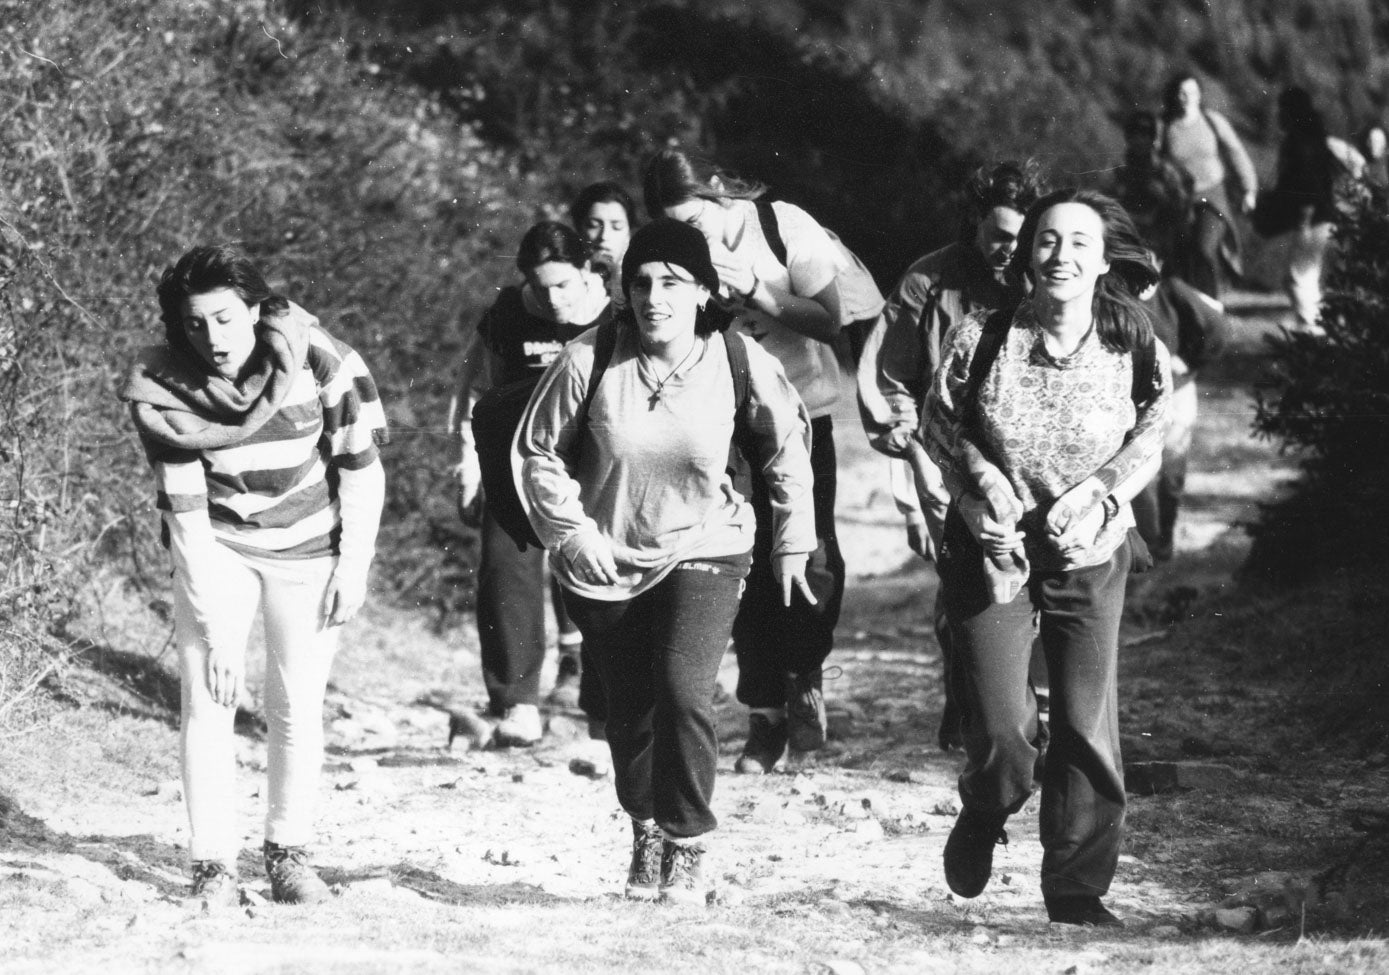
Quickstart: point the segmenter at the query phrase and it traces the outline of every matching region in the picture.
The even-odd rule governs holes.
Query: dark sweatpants
[[[718,822],[710,808],[718,756],[712,699],[719,665],[727,645],[747,566],[745,556],[726,561],[683,563],[651,589],[628,601],[612,602],[588,599],[567,591],[566,603],[598,668],[607,694],[607,732],[619,802],[628,814],[639,821],[652,819],[672,837],[695,837],[713,830]]]
[[[980,812],[1011,814],[1023,807],[1033,785],[1037,715],[1028,677],[1035,612],[1040,614],[1040,635],[1050,676],[1050,743],[1042,785],[1040,829],[1043,848],[1042,889],[1048,895],[1103,895],[1108,889],[1117,865],[1125,808],[1117,712],[1117,645],[1130,553],[1126,543],[1101,565],[1066,571],[1033,571],[1027,586],[1007,605],[990,602],[980,549],[956,513],[948,517],[940,569],[953,640],[955,689],[963,704],[966,765],[958,783],[963,804]]]
[[[817,544],[807,563],[806,577],[818,604],[811,606],[799,592],[793,592],[791,607],[784,607],[780,585],[772,570],[772,509],[763,479],[753,477],[750,491],[757,522],[752,568],[733,632],[739,670],[736,698],[749,708],[779,708],[786,704],[786,675],[811,673],[819,669],[833,648],[834,630],[838,622],[845,584],[845,566],[837,540],[834,516],[837,486],[836,455],[831,416],[812,420],[813,498]]]
[[[479,534],[481,543],[476,594],[476,617],[484,679],[491,713],[499,716],[515,704],[538,704],[540,674],[546,650],[544,550],[532,545],[522,552],[485,508]],[[596,672],[588,666],[589,652],[584,648],[579,705],[588,717],[603,720],[603,696]],[[552,599],[557,618],[564,619],[564,608],[559,598]]]

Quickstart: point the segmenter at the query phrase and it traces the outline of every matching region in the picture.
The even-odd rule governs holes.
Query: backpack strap
[[[723,338],[733,384],[735,403],[733,446],[746,458],[750,465],[760,471],[760,466],[756,462],[757,450],[747,412],[747,407],[751,397],[750,368],[746,344],[740,335],[724,332]]]
[[[984,322],[979,339],[970,362],[966,385],[962,399],[963,412],[973,412],[977,407],[978,394],[985,378],[996,360],[1011,327],[1011,311],[996,310],[989,313]]]
[[[762,197],[753,201],[759,220],[763,234],[774,255],[782,266],[788,266],[788,254],[786,246],[779,229],[779,222],[771,202]]]
[[[589,409],[604,375],[611,361],[616,347],[618,326],[616,320],[610,318],[596,327],[593,364],[584,397],[576,415],[577,432],[581,432],[586,424]]]

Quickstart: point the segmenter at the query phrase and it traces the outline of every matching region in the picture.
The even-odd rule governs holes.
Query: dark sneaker
[[[787,735],[790,747],[799,752],[815,751],[824,746],[827,736],[827,719],[822,684],[822,672],[820,667],[803,675],[787,674],[786,686]]]
[[[774,722],[765,715],[753,712],[749,718],[749,734],[742,753],[735,763],[735,771],[744,774],[763,774],[771,772],[785,752],[788,740],[787,721]]]
[[[319,902],[330,897],[330,890],[309,865],[309,858],[305,847],[283,846],[266,840],[263,845],[263,856],[265,868],[271,884],[272,900],[279,903],[296,904],[306,904]]]
[[[703,862],[706,849],[702,843],[676,843],[666,840],[663,844],[661,860],[659,895],[661,902],[693,906],[704,906],[708,899],[708,891],[704,881]]]
[[[654,823],[643,823],[632,819],[633,840],[631,860],[624,893],[628,899],[645,900],[655,900],[659,897],[662,878],[664,836],[661,829]]]
[[[1007,835],[1003,828],[1007,818],[1004,814],[977,814],[966,806],[960,814],[948,838],[944,851],[944,871],[948,886],[957,895],[968,898],[976,897],[984,890],[990,878],[995,844],[1007,845]]]
[[[579,703],[581,672],[581,659],[577,647],[573,649],[564,649],[559,653],[556,681],[546,700],[547,704],[554,707],[570,709],[578,708]]]
[[[215,860],[202,860],[192,862],[192,886],[187,900],[192,905],[208,911],[236,908],[241,903],[236,874],[224,862]]]
[[[1050,922],[1095,927],[1123,927],[1123,922],[1103,906],[1099,897],[1083,895],[1073,896],[1043,896]]]

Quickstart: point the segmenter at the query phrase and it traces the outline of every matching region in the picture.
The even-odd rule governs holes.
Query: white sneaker
[[[529,747],[535,745],[543,736],[543,726],[539,709],[536,705],[526,704],[517,704],[508,709],[496,727],[493,740],[497,747]]]

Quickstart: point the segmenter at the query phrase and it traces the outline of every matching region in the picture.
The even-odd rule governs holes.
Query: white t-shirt
[[[737,201],[744,214],[744,230],[732,253],[749,261],[758,278],[766,284],[802,298],[813,297],[834,281],[840,269],[840,253],[825,231],[808,213],[793,204],[777,201],[771,204],[777,217],[779,231],[787,252],[787,267],[781,264],[765,237],[753,201]],[[836,403],[840,382],[840,370],[833,346],[798,333],[754,309],[740,312],[732,326],[757,341],[761,347],[777,358],[814,419],[830,413]]]

